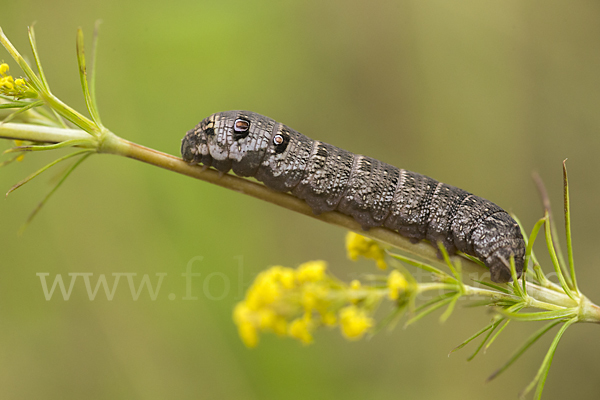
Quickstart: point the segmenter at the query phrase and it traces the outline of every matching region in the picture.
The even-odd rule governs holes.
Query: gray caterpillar
[[[426,239],[433,243],[442,242],[450,254],[458,250],[481,259],[489,269],[493,282],[507,282],[511,279],[508,261],[514,255],[517,274],[521,276],[524,260],[525,244],[517,223],[501,208],[494,203],[453,186],[441,183],[427,176],[401,169],[363,155],[358,155],[325,143],[311,139],[288,127],[267,117],[248,111],[229,111],[214,114],[203,120],[183,137],[181,150],[183,159],[188,163],[212,166],[223,173],[232,169],[239,176],[252,176],[274,190],[286,192],[306,201],[315,214],[335,210],[353,217],[366,230],[372,227],[382,226],[397,232],[415,242]]]

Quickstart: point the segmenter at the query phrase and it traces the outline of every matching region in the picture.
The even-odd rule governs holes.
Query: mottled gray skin
[[[508,260],[514,254],[517,274],[521,275],[524,261],[525,245],[518,225],[503,209],[491,202],[456,187],[445,184],[423,175],[398,168],[366,156],[354,154],[326,143],[311,139],[288,127],[267,117],[248,111],[228,111],[211,115],[186,134],[182,142],[182,157],[186,162],[211,166],[222,172],[232,170],[239,176],[252,176],[274,190],[289,192],[300,199],[304,199],[316,214],[334,210],[353,217],[366,229],[380,225],[398,232],[415,242],[426,239],[433,243],[441,241],[450,253],[460,251],[478,258],[488,266],[493,282],[507,282],[511,280]],[[233,129],[236,119],[244,119],[251,124],[245,136]]]

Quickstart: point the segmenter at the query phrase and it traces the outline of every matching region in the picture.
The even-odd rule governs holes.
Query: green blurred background
[[[581,288],[593,301],[600,302],[598,256],[594,249],[600,239],[598,207],[600,159],[600,4],[596,1],[549,2],[545,1],[266,1],[11,1],[1,3],[0,25],[16,46],[28,55],[26,26],[35,21],[40,52],[53,92],[76,108],[84,110],[75,57],[75,29],[83,26],[89,45],[95,20],[102,19],[98,65],[98,96],[103,123],[120,136],[178,156],[182,134],[211,112],[244,108],[271,116],[312,137],[413,170],[481,195],[516,213],[528,228],[543,214],[530,174],[539,171],[561,219],[561,161],[568,156],[577,271]],[[514,398],[536,373],[551,338],[545,337],[500,379],[485,385],[485,379],[536,326],[514,322],[486,354],[469,363],[464,360],[474,348],[447,356],[451,349],[490,320],[484,310],[461,308],[442,326],[435,315],[408,328],[378,335],[369,341],[345,342],[337,331],[317,333],[315,344],[306,348],[295,341],[266,336],[255,350],[244,349],[231,318],[231,310],[258,271],[275,264],[294,266],[309,259],[326,259],[336,275],[346,281],[374,270],[371,262],[351,263],[345,259],[342,230],[229,191],[130,160],[97,155],[85,163],[56,194],[21,238],[17,229],[63,170],[59,167],[17,191],[0,204],[0,398],[5,399],[164,399],[445,398]],[[597,399],[600,393],[598,327],[578,324],[566,333],[555,357],[544,398]],[[167,273],[157,298],[153,302],[146,291],[134,302],[123,278],[111,302],[101,292],[93,302],[88,299],[80,277],[68,302],[57,296],[46,302],[37,273],[66,274],[76,272],[103,274],[137,272],[136,283],[145,274]],[[56,156],[44,153],[0,170],[0,192]],[[181,276],[189,262],[200,276],[193,281],[194,300],[183,300],[186,282]],[[5,51],[0,58],[18,70]]]

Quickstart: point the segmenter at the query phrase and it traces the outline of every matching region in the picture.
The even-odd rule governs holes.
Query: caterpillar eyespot
[[[363,155],[357,155],[329,144],[311,139],[272,119],[249,111],[228,111],[211,115],[186,134],[182,141],[182,157],[186,162],[211,166],[222,172],[232,171],[241,176],[253,176],[271,189],[287,192],[306,201],[316,214],[334,210],[353,217],[365,229],[380,226],[390,229],[414,241],[427,240],[433,243],[442,242],[450,254],[459,251],[478,258],[489,268],[493,282],[508,282],[512,278],[507,260],[514,256],[517,275],[521,275],[524,262],[525,244],[518,225],[508,213],[494,203],[453,186],[439,182],[429,177],[393,166]]]
[[[234,123],[233,132],[235,140],[239,141],[239,140],[244,138],[249,135],[250,122],[245,119],[237,118]]]
[[[246,132],[248,131],[250,126],[250,122],[244,119],[236,119],[234,125],[234,130],[239,133]]]

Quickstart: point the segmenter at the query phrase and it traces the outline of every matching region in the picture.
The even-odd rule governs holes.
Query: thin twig
[[[121,138],[109,132],[105,132],[102,143],[98,148],[98,153],[112,154],[124,156],[207,182],[254,197],[327,223],[353,231],[431,261],[440,262],[435,248],[426,242],[413,243],[408,239],[393,231],[379,227],[364,231],[359,223],[351,217],[335,211],[321,214],[317,216],[305,202],[287,193],[277,192],[268,188],[262,184],[230,174],[222,174],[213,169],[206,169],[197,165],[191,165],[185,162],[181,158],[139,145]],[[13,123],[0,125],[0,138],[16,139],[36,142],[57,143],[74,139],[88,139],[92,145],[94,138],[83,130],[55,128]],[[482,267],[467,259],[462,259],[462,265],[470,271],[485,272]]]

